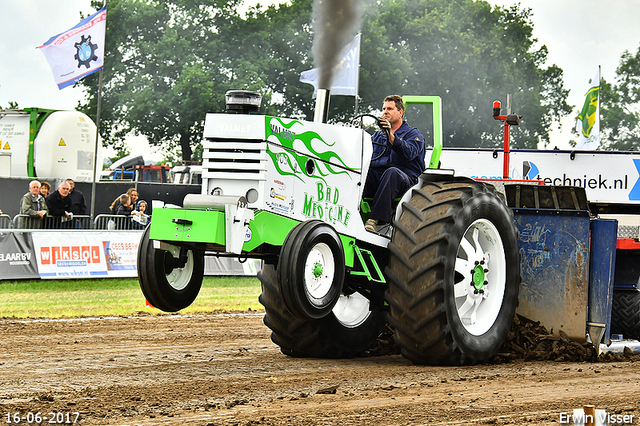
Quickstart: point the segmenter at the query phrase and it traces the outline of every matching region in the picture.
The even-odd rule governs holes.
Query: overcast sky
[[[614,83],[615,70],[624,51],[636,52],[640,44],[640,0],[490,0],[492,4],[510,5],[518,3],[533,10],[534,36],[539,40],[538,45],[545,44],[549,50],[548,65],[556,64],[564,70],[565,87],[570,90],[569,103],[575,106],[582,104],[590,79],[594,78],[598,65],[602,67],[602,78]],[[80,10],[87,15],[95,11],[90,6],[90,0],[0,0],[0,106],[7,108],[9,101],[16,101],[20,107],[38,107],[56,109],[74,109],[83,95],[82,89],[70,87],[58,90],[47,62],[37,47],[53,36],[72,27],[80,21]],[[575,113],[564,122],[562,132],[554,131],[552,135],[551,147],[567,148],[570,136],[570,127],[574,126]]]

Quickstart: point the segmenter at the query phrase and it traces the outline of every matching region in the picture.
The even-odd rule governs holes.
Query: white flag
[[[106,4],[102,9],[88,17],[72,28],[51,38],[41,46],[38,47],[44,54],[52,70],[56,84],[61,89],[74,84],[82,78],[95,72],[103,67],[106,24]]]
[[[579,137],[576,149],[585,150],[592,150],[597,149],[600,143],[599,128],[600,123],[599,116],[600,111],[599,104],[600,72],[600,66],[598,70],[589,90],[587,91],[585,101],[582,109],[578,117],[577,129]]]
[[[360,44],[360,34],[357,34],[352,42],[345,47],[341,53],[342,59],[334,68],[334,80],[330,89],[331,95],[336,95],[357,96],[358,88],[358,72]],[[316,68],[301,73],[300,82],[311,84],[314,86],[314,97],[318,87],[318,77]]]

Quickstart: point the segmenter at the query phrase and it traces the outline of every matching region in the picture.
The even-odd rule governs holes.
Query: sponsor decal
[[[111,271],[132,270],[136,270],[136,260],[138,243],[134,242],[125,242],[103,241],[103,247],[107,270]]]
[[[19,265],[29,265],[31,260],[31,253],[13,252],[15,253],[0,253],[0,262],[7,262],[10,266]]]
[[[316,194],[309,194],[305,192],[305,199],[303,204],[302,213],[305,217],[319,219],[334,224],[340,223],[347,227],[351,215],[350,211],[340,203],[340,194],[338,188],[334,188],[321,182],[316,183],[317,190]]]
[[[276,192],[274,188],[271,188],[270,191],[270,197],[278,199],[285,202],[286,196],[277,192]]]
[[[286,189],[286,184],[280,180],[274,179],[273,182],[277,187],[279,191],[285,191]]]
[[[44,246],[40,248],[39,256],[41,265],[55,265],[59,267],[68,267],[85,266],[89,264],[100,264],[100,246]]]
[[[276,124],[272,123],[271,122],[271,126],[270,126],[272,134],[276,135],[280,139],[285,139],[290,141],[294,141],[296,137],[296,134],[292,131]]]

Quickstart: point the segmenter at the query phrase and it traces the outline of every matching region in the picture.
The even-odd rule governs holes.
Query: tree
[[[200,145],[205,113],[225,110],[225,91],[237,88],[260,91],[263,96],[264,112],[297,115],[310,108],[299,94],[294,81],[307,60],[306,53],[310,46],[309,14],[310,0],[296,1],[293,5],[272,6],[262,12],[259,7],[250,9],[245,19],[237,12],[242,0],[172,0],[166,1],[110,0],[108,7],[107,32],[100,129],[103,141],[118,150],[124,150],[123,138],[130,133],[146,135],[151,145],[161,145],[169,150],[179,146],[184,160],[191,160],[194,147]],[[91,115],[95,112],[98,77],[96,73],[81,82],[89,88],[89,101],[80,105],[80,109]],[[275,93],[301,102],[273,105],[270,97]]]
[[[219,52],[224,50],[217,44],[216,32],[225,22],[226,17],[234,14],[234,0],[205,1],[179,0],[161,1],[111,0],[108,6],[107,29],[100,131],[103,140],[122,151],[124,137],[130,133],[146,135],[151,145],[162,145],[166,148],[180,147],[184,160],[191,159],[193,147],[200,142],[204,117],[209,111],[222,109],[229,78]],[[91,114],[95,109],[98,74],[94,75],[82,81],[89,89],[91,96],[89,103],[79,106],[81,110]]]
[[[520,10],[519,6],[493,8],[485,1],[461,0],[386,0],[370,6],[365,15],[363,31],[361,82],[360,90],[364,104],[373,102],[376,107],[387,93],[439,95],[443,98],[445,145],[474,147],[483,146],[496,146],[501,142],[502,128],[492,117],[492,101],[513,94],[513,111],[524,116],[520,129],[514,128],[514,146],[534,148],[540,143],[548,144],[550,125],[572,111],[566,103],[568,91],[563,88],[562,70],[554,65],[547,68],[541,68],[547,57],[547,48],[543,46],[533,51],[531,9]]]
[[[292,117],[303,118],[313,113],[312,91],[306,85],[299,82],[300,73],[304,70],[314,67],[310,56],[312,40],[311,17],[311,5],[313,0],[294,0],[290,4],[272,5],[263,11],[260,7],[250,9],[244,18],[237,14],[229,19],[223,31],[220,32],[220,44],[226,46],[230,52],[226,55],[232,70],[231,88],[255,88],[268,97],[263,101],[265,113]]]
[[[8,107],[5,109],[19,109],[19,107],[18,103],[13,101],[9,101]],[[6,108],[4,108],[0,106],[0,110],[4,109]]]
[[[183,159],[191,159],[193,150],[200,143],[205,113],[224,110],[224,93],[230,89],[258,90],[263,96],[263,113],[310,119],[313,110],[312,87],[299,82],[300,73],[314,66],[310,53],[313,36],[311,17],[311,0],[296,0],[277,6],[251,8],[244,16],[238,12],[241,0],[147,0],[110,0],[108,8],[107,35],[100,130],[103,140],[121,150],[124,136],[130,133],[146,135],[151,145],[180,147]],[[437,95],[443,97],[446,139],[447,146],[496,146],[501,142],[502,128],[491,116],[492,101],[511,93],[515,102],[513,110],[524,116],[521,127],[513,132],[516,147],[532,147],[548,142],[550,125],[571,111],[566,102],[568,92],[563,88],[562,70],[556,66],[541,68],[547,57],[546,46],[533,50],[531,11],[518,6],[493,8],[485,1],[463,0],[381,0],[366,6],[363,16],[360,80],[361,109],[370,111],[378,108],[384,96],[391,93]],[[332,97],[331,113],[335,121],[353,116],[353,97]],[[90,99],[80,108],[91,115],[95,109],[98,76],[94,74],[81,82],[89,88]]]
[[[638,108],[640,101],[640,47],[634,55],[625,50],[621,57],[620,64],[616,70],[616,79],[619,84],[611,84],[602,78],[600,88],[600,126],[601,148],[612,150],[640,150],[640,115]]]

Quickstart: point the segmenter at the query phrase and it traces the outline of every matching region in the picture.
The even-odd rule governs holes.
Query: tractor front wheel
[[[176,246],[168,246],[168,250],[156,249],[149,237],[150,225],[148,225],[143,234],[138,248],[137,261],[138,278],[141,289],[147,301],[155,307],[166,312],[176,312],[189,306],[196,298],[200,290],[204,274],[204,252],[184,249]]]
[[[323,222],[316,220],[311,220],[299,224],[292,229],[285,239],[281,251],[278,267],[278,281],[285,304],[291,313],[303,319],[317,319],[326,316],[333,308],[337,302],[340,295],[345,276],[345,264],[343,247],[337,232],[330,226]]]

